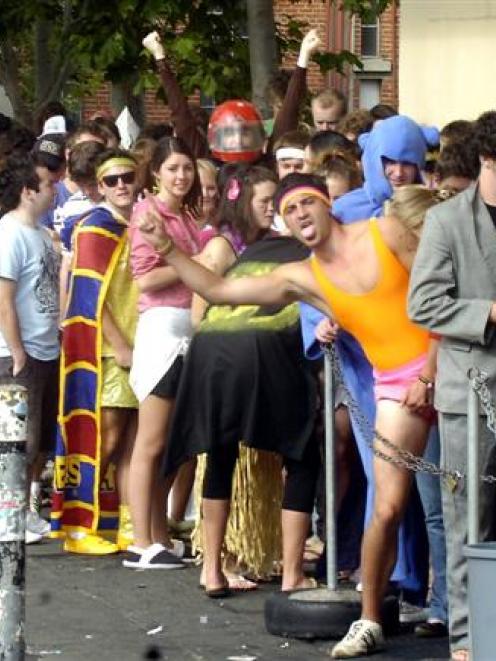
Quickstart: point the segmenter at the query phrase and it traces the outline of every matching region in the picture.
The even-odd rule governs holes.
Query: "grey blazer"
[[[408,304],[409,317],[416,323],[442,336],[439,350],[435,397],[435,407],[442,413],[466,414],[468,384],[467,371],[474,365],[487,372],[490,378],[489,383],[493,396],[496,400],[496,326],[488,320],[492,304],[496,299],[496,228],[478,192],[478,186],[474,184],[455,197],[430,209],[427,214],[420,243],[411,274]]]

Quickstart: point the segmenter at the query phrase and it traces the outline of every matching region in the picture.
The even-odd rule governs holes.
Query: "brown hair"
[[[70,150],[74,147],[80,137],[85,134],[89,134],[102,141],[106,146],[108,138],[108,133],[101,125],[94,121],[89,121],[82,124],[67,136],[66,141],[66,148]]]
[[[310,136],[307,131],[299,130],[295,130],[293,131],[289,131],[283,134],[275,143],[273,149],[274,154],[279,148],[290,147],[300,149],[304,149],[309,144],[310,140]]]
[[[154,178],[150,168],[150,164],[153,152],[157,143],[157,141],[151,138],[144,137],[140,137],[136,142],[131,152],[137,163],[136,177],[137,191],[141,192],[146,189],[150,192],[153,191],[155,184]]]
[[[226,224],[239,233],[245,242],[250,238],[254,228],[252,201],[254,194],[254,188],[257,184],[269,181],[277,184],[278,179],[274,172],[262,166],[240,166],[235,173],[230,176],[223,189],[219,205],[216,224],[220,226]],[[231,187],[237,187],[239,192],[235,200],[229,200]]]
[[[361,186],[363,182],[361,172],[355,160],[348,154],[344,152],[340,153],[337,149],[334,154],[326,156],[323,160],[320,166],[314,173],[325,178],[332,176],[338,176],[348,181],[350,191]]]
[[[350,134],[354,135],[355,139],[362,133],[370,131],[373,125],[374,120],[369,110],[359,109],[350,112],[342,118],[337,126],[336,130],[347,137]]]
[[[152,173],[157,174],[161,166],[172,154],[180,154],[185,156],[191,161],[194,171],[194,178],[191,188],[185,196],[183,201],[184,207],[190,211],[195,216],[199,216],[202,196],[201,189],[201,185],[195,159],[190,149],[184,141],[176,137],[165,137],[158,141],[153,151],[150,165]]]
[[[78,185],[92,183],[96,181],[95,170],[98,157],[106,150],[105,146],[95,140],[76,144],[71,150],[68,161],[68,172],[71,179]]]

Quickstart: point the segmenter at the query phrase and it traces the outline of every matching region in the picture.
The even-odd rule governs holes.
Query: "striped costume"
[[[55,463],[54,490],[51,517],[52,535],[57,536],[65,532],[102,533],[118,529],[118,497],[114,480],[115,468],[110,466],[105,477],[100,475],[102,363],[102,310],[112,276],[122,250],[127,240],[127,225],[116,218],[104,207],[97,207],[81,221],[75,234],[73,266],[66,315],[63,325],[60,377],[59,419]]]

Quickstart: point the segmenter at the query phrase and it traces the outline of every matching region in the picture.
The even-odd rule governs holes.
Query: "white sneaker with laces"
[[[25,535],[25,545],[29,545],[41,542],[43,538],[43,535],[33,532],[26,528]]]
[[[400,623],[405,624],[416,624],[424,622],[427,620],[429,614],[429,610],[423,607],[417,606],[405,601],[400,601],[400,610],[399,619]]]
[[[44,519],[36,512],[28,510],[26,514],[26,530],[43,536],[47,535],[50,531],[50,526],[49,522]]]
[[[353,658],[367,655],[380,650],[384,648],[384,639],[381,624],[369,620],[361,619],[352,623],[348,632],[342,640],[334,646],[331,652],[331,657],[339,659],[346,658]]]

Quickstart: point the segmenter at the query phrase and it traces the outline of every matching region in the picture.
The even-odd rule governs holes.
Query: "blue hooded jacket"
[[[385,201],[391,198],[393,190],[384,173],[384,158],[395,161],[406,162],[416,165],[418,169],[418,180],[420,184],[420,173],[425,163],[425,154],[428,147],[439,143],[439,131],[433,127],[421,127],[409,117],[398,115],[379,122],[373,128],[371,132],[363,134],[359,137],[359,143],[362,150],[362,164],[365,184],[360,188],[349,192],[336,200],[332,207],[332,215],[342,223],[347,223],[382,215],[382,208]]]
[[[358,140],[363,151],[362,160],[365,185],[337,199],[332,206],[332,216],[346,224],[383,215],[383,203],[392,197],[393,190],[384,173],[384,158],[414,164],[418,169],[418,181],[425,162],[425,154],[428,146],[439,144],[439,132],[434,128],[421,127],[409,117],[398,115],[377,123],[370,133],[363,134]],[[413,493],[399,532],[397,561],[391,580],[398,581],[402,588],[417,592],[421,598],[425,594],[428,559],[426,548],[421,547],[425,537],[424,518],[417,494]],[[373,427],[375,416],[375,404],[372,369],[359,344],[350,334],[340,332],[336,344],[345,382],[365,416]],[[374,496],[373,455],[364,431],[353,417],[351,421],[357,445],[368,482],[365,523],[366,527],[372,517]],[[315,359],[322,355],[322,350],[315,336],[315,328],[324,316],[321,312],[304,303],[300,307],[302,330],[305,352],[308,358]]]

